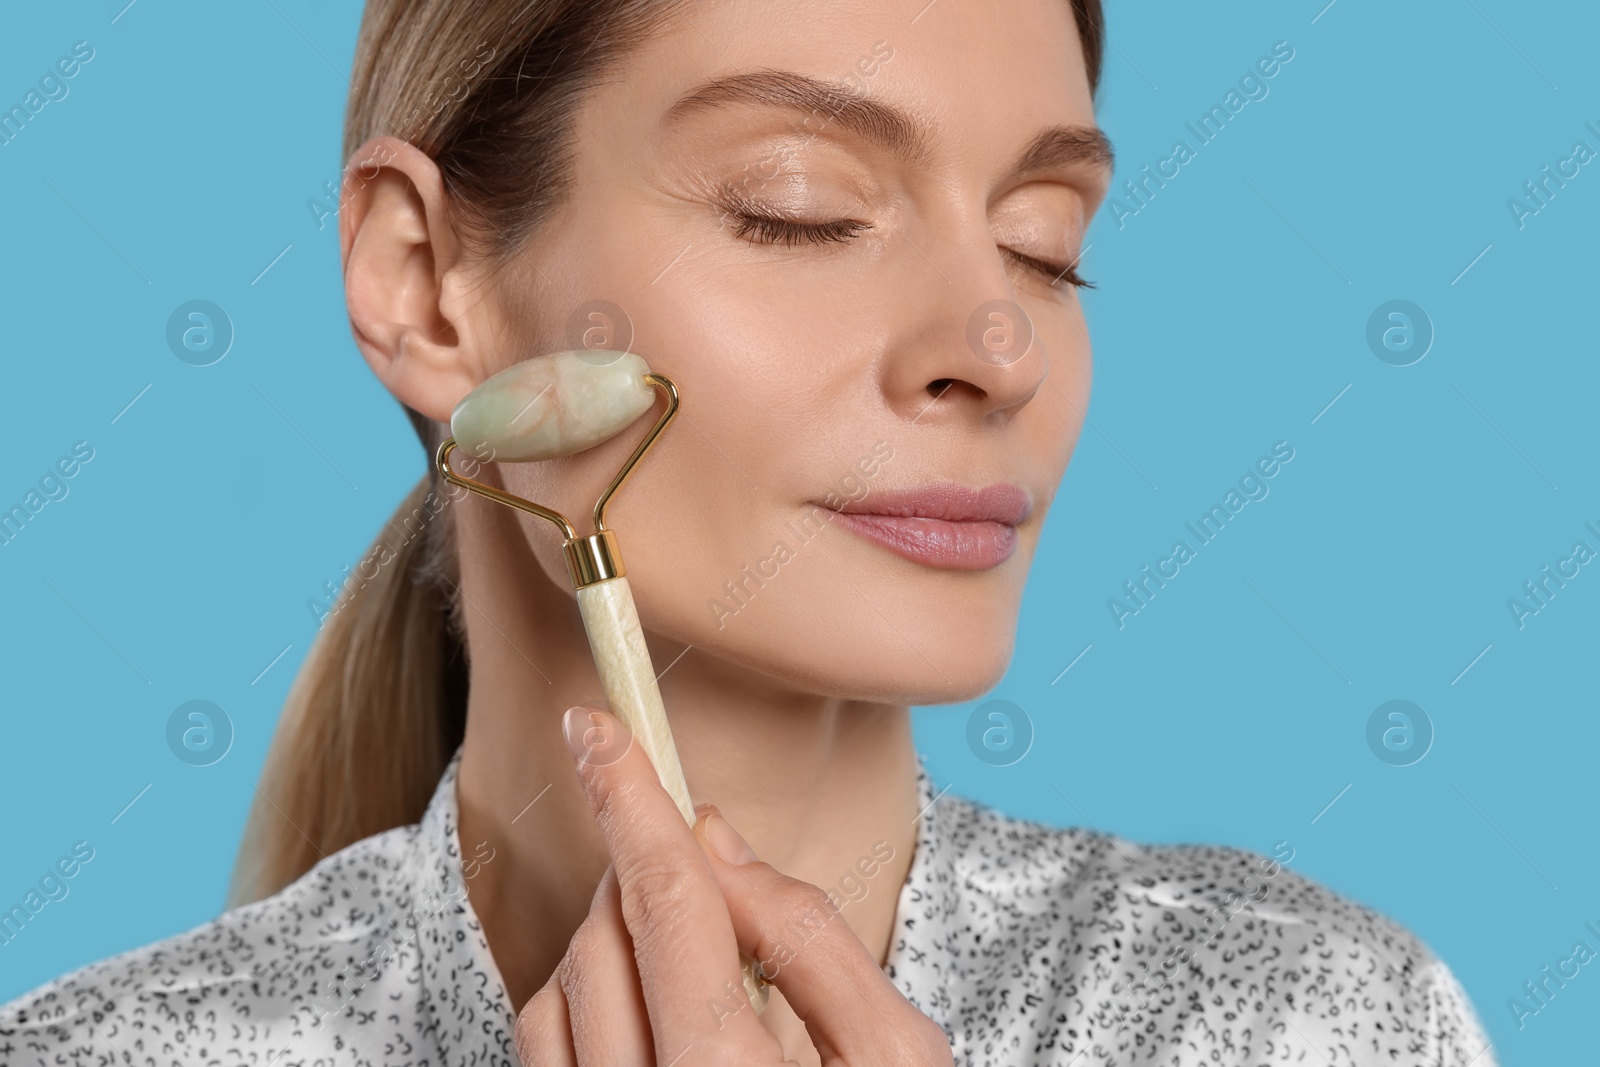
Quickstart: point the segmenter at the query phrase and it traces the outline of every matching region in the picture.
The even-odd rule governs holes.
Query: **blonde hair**
[[[229,894],[230,907],[271,895],[301,876],[324,857],[370,835],[418,821],[465,729],[468,667],[461,623],[453,518],[430,460],[445,428],[407,407],[429,466],[380,532],[363,562],[375,564],[377,572],[341,590],[287,696],[250,813]],[[617,59],[660,27],[682,0],[367,0],[353,62],[343,141],[346,161],[370,138],[388,134],[414,145],[438,163],[456,227],[475,251],[502,265],[559,205],[570,182],[571,131],[577,103]],[[1100,0],[1071,0],[1093,88],[1098,84],[1101,51]],[[357,166],[346,181],[362,180]]]

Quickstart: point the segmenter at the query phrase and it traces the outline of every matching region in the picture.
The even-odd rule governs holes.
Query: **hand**
[[[820,888],[786,876],[757,858],[715,809],[705,805],[694,828],[686,824],[641,748],[616,718],[593,708],[573,708],[562,724],[587,798],[612,858],[587,915],[549,981],[521,1010],[515,1026],[515,1045],[525,1067],[703,1067],[773,1067],[787,1063],[779,1040],[762,1025],[743,991],[739,950],[753,956],[803,1021],[824,1067],[951,1067],[951,1050],[944,1030],[904,999]]]

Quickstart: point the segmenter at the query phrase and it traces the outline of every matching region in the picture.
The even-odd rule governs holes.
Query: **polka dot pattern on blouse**
[[[920,761],[917,776],[923,812],[908,878],[901,888],[886,973],[911,1002],[945,1028],[960,1067],[1290,1064],[1494,1067],[1495,1061],[1468,1000],[1445,965],[1403,927],[1292,872],[1290,849],[1261,854],[1221,847],[1153,846],[1011,818],[983,805],[935,790]],[[456,821],[456,753],[420,823],[371,837],[329,857],[284,891],[174,937],[95,963],[40,986],[0,1009],[0,1065],[61,1067],[238,1064],[256,1067],[479,1067],[516,1064],[511,1006],[467,892],[492,848],[461,849]]]

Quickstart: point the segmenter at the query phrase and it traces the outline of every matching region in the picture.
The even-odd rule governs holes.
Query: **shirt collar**
[[[485,844],[464,851],[460,842],[456,786],[462,752],[459,747],[449,762],[420,822],[415,866],[412,872],[414,910],[421,913],[416,941],[421,960],[425,1035],[439,1046],[442,1064],[458,1067],[518,1063],[512,1041],[515,1014],[479,920],[469,902],[471,881],[484,864],[493,862],[493,849]]]
[[[949,1020],[952,1016],[951,991],[955,977],[953,968],[960,950],[955,942],[960,929],[958,910],[960,884],[950,835],[957,821],[954,806],[960,799],[944,796],[949,787],[936,791],[919,753],[915,759],[919,812],[916,840],[908,875],[899,893],[889,951],[883,970],[913,1005],[950,1031]]]

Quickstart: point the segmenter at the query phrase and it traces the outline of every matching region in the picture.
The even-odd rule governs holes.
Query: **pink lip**
[[[979,570],[997,566],[1012,555],[1016,546],[1016,526],[1025,519],[1031,510],[1028,494],[1016,485],[1001,483],[975,490],[953,483],[940,483],[915,489],[885,490],[836,508],[839,524],[913,562],[946,569]]]

